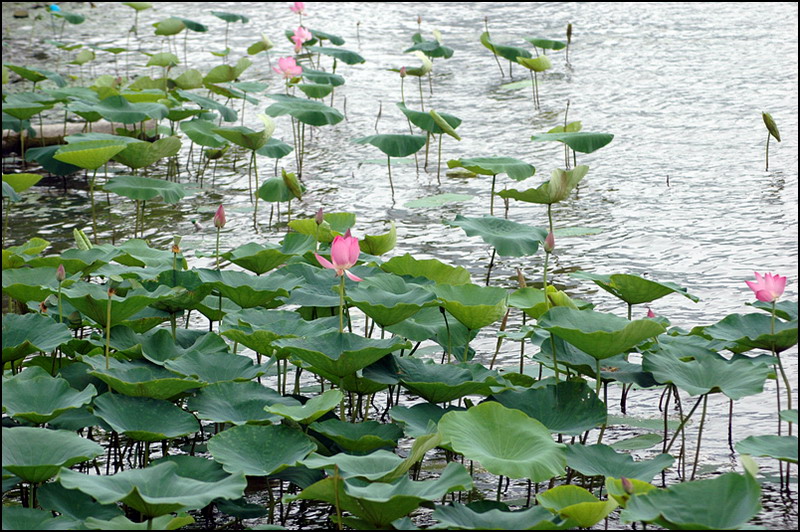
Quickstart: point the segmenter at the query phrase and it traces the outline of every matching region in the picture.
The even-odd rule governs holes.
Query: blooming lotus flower
[[[285,57],[278,60],[278,67],[273,67],[273,70],[284,77],[284,79],[290,79],[302,75],[302,67],[298,66],[294,58],[292,57]]]
[[[295,53],[299,53],[304,43],[313,39],[313,35],[307,29],[300,25],[295,31],[291,38],[295,44]]]
[[[348,269],[355,265],[358,259],[360,253],[360,249],[358,239],[350,235],[349,229],[344,236],[336,236],[331,245],[331,255],[332,263],[315,252],[316,258],[323,267],[335,270],[338,277],[344,274],[350,279],[354,281],[362,281],[362,279],[349,272]]]
[[[226,223],[226,218],[224,209],[222,205],[220,205],[214,216],[213,221],[214,225],[218,230],[224,227]]]
[[[775,302],[783,293],[785,288],[787,277],[765,272],[763,276],[755,271],[756,281],[745,281],[747,285],[751,288],[759,301],[770,303]]]
[[[290,10],[295,13],[300,15],[304,14],[304,8],[305,10],[304,2],[294,2],[292,6],[290,6]]]

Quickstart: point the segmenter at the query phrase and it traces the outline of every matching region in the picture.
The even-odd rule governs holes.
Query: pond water
[[[626,309],[592,283],[569,278],[568,272],[627,273],[676,283],[701,299],[697,304],[675,294],[655,301],[651,309],[683,329],[710,324],[733,312],[746,313],[753,294],[745,284],[757,270],[789,276],[784,299],[798,298],[798,111],[797,4],[527,3],[308,3],[303,25],[345,37],[345,47],[361,54],[367,63],[337,68],[347,82],[336,91],[334,105],[347,113],[342,123],[317,129],[308,143],[302,180],[308,189],[302,201],[292,202],[293,217],[311,217],[321,206],[327,212],[350,211],[357,215],[354,236],[384,233],[392,221],[397,225],[398,245],[389,256],[410,253],[419,258],[435,258],[468,268],[477,284],[483,281],[492,254],[489,246],[440,221],[489,214],[489,178],[446,177],[443,162],[441,185],[436,178],[434,143],[427,171],[412,164],[393,164],[394,199],[378,149],[351,143],[352,139],[376,133],[408,133],[408,124],[395,105],[401,98],[400,77],[387,69],[418,65],[418,59],[402,53],[419,29],[427,40],[435,29],[455,52],[451,59],[434,61],[432,81],[423,83],[424,107],[461,117],[460,140],[444,138],[442,160],[464,157],[505,156],[522,159],[538,168],[530,183],[541,184],[563,161],[562,144],[530,142],[530,136],[563,123],[567,101],[570,121],[581,120],[584,131],[613,132],[614,140],[601,150],[577,159],[591,168],[576,194],[553,208],[555,227],[587,227],[602,230],[599,234],[558,239],[553,281],[574,296],[593,301],[599,310],[624,315]],[[269,207],[261,202],[259,235],[254,235],[245,164],[241,157],[234,170],[230,158],[218,164],[214,187],[182,177],[192,193],[176,207],[148,206],[145,237],[166,247],[174,234],[185,234],[182,246],[192,266],[211,266],[214,240],[211,216],[221,202],[229,215],[223,245],[227,250],[250,241],[278,241],[286,231],[285,223],[269,223]],[[92,225],[83,178],[70,180],[65,194],[59,180],[30,190],[14,208],[6,245],[18,245],[37,235],[54,243],[52,253],[72,246],[72,228]],[[539,78],[541,110],[534,110],[529,87],[509,88],[503,84],[529,79],[526,71],[502,61],[503,78],[492,55],[478,40],[487,18],[493,42],[530,48],[523,36],[564,40],[567,23],[574,25],[568,66],[561,51],[552,54],[554,68]],[[189,35],[188,65],[206,71],[221,62],[208,52],[224,49],[224,23],[196,4],[166,2],[140,14],[138,45],[150,53],[165,50],[149,24],[173,14],[209,25],[210,33]],[[262,32],[274,42],[272,65],[292,49],[282,33],[298,26],[286,3],[219,3],[212,9],[248,15],[250,23],[232,25],[229,40],[234,63]],[[132,12],[119,4],[70,4],[70,10],[87,14],[87,23],[66,27],[65,41],[124,46]],[[702,475],[742,469],[728,447],[728,401],[712,395],[701,455]],[[31,20],[7,17],[15,3],[3,3],[3,62],[53,67],[53,48],[30,43]],[[775,381],[769,381],[763,393],[737,402],[733,423],[734,442],[751,435],[775,434]],[[789,497],[767,482],[759,524],[772,529],[797,528],[796,483]],[[498,258],[492,272],[492,285],[516,287],[516,267],[534,284],[542,277],[542,254],[532,259]],[[269,82],[267,93],[283,93],[283,84],[262,54],[241,80]],[[544,207],[511,201],[508,219],[545,228],[548,222]],[[639,417],[658,417],[659,392],[633,391],[627,414]],[[476,199],[429,209],[405,207],[407,201],[442,193],[471,194]],[[110,199],[116,239],[132,233],[132,206]],[[764,171],[765,129],[760,112],[770,112],[780,129],[782,143],[770,142],[770,170]],[[486,364],[494,351],[496,329],[488,327],[472,345]],[[420,109],[417,79],[408,77],[403,90],[408,107]],[[245,125],[261,129],[255,115],[272,102],[258,94],[259,104],[248,104]],[[507,343],[499,353],[499,365],[515,366],[519,345]],[[797,347],[783,353],[791,381],[797,383]],[[280,117],[274,136],[291,144],[290,119]],[[274,160],[259,157],[259,176],[273,177]],[[777,476],[776,461],[758,459],[764,476]],[[498,175],[498,188],[528,188],[506,178]],[[101,240],[110,241],[110,227],[101,214]],[[96,74],[111,72],[113,61],[95,66]],[[190,220],[198,218],[207,229],[195,234]],[[294,160],[291,155],[278,163],[293,172]],[[606,443],[631,435],[609,431]],[[647,309],[637,307],[633,317],[643,317]],[[131,59],[132,66],[144,64],[141,56]],[[36,33],[50,30],[41,20]],[[520,324],[512,312],[510,326]]]

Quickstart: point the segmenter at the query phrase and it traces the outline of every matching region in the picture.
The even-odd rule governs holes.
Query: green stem
[[[339,315],[339,330],[340,334],[343,333],[344,317],[344,305],[345,283],[345,278],[343,273],[340,282],[340,292]]]
[[[787,407],[790,411],[793,407],[792,396],[792,389],[787,375],[784,369],[780,355],[775,349],[774,342],[771,347],[772,355],[778,360],[778,366],[787,394]],[[775,322],[776,302],[772,301],[771,318],[771,336],[774,336],[775,332]],[[789,435],[792,436],[792,424],[789,422]],[[779,419],[779,425],[780,423],[780,417]]]
[[[696,449],[694,462],[693,466],[692,473],[690,480],[694,480],[696,474],[698,463],[701,445],[701,441],[703,429],[707,411],[707,404],[708,394],[703,394],[703,407],[698,432],[698,439]]]
[[[220,269],[219,254],[219,243],[220,233],[220,229],[218,226],[216,233],[216,249],[215,253],[216,259],[216,269],[218,270]]]
[[[258,173],[256,157],[256,152],[252,151],[251,166],[253,168],[255,183],[255,204],[253,218],[254,228],[258,229],[257,228],[257,223],[258,203],[259,197],[258,193],[259,185]]]
[[[93,231],[93,239],[95,244],[98,244],[98,240],[96,220],[96,213],[94,195],[94,189],[97,170],[95,167],[92,178],[90,182],[90,196],[92,217]]]
[[[769,146],[770,138],[770,134],[768,131],[766,146],[766,162],[765,171],[768,171],[768,164]]]
[[[391,165],[390,156],[387,156],[388,175],[389,179],[392,196],[393,198],[394,196],[394,191],[392,178],[391,169]]]
[[[105,353],[106,369],[109,369],[109,361],[110,339],[111,319],[112,293],[109,289],[108,295],[107,308],[107,312],[106,316],[107,320],[106,327],[106,338]]]
[[[59,319],[59,323],[63,323],[62,302],[62,296],[61,291],[62,287],[62,284],[59,280],[58,287],[58,305]]]
[[[493,213],[494,203],[495,188],[496,180],[496,174],[492,174],[492,186],[490,200],[490,215],[492,216],[495,214]]]

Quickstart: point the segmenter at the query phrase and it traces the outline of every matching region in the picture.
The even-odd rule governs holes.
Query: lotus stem
[[[94,189],[97,170],[95,167],[92,178],[90,182],[90,196],[92,217],[93,231],[93,239],[95,244],[98,244],[97,228],[96,221],[96,213],[94,195]]]
[[[443,133],[440,133],[438,147],[437,173],[437,180],[438,184],[441,184],[440,177],[441,162],[442,140]]]
[[[496,186],[496,174],[492,174],[492,186],[490,198],[490,215],[493,216],[494,214],[493,210],[494,208],[495,184]]]
[[[340,281],[340,291],[339,314],[339,334],[343,333],[344,313],[344,305],[345,283],[345,278],[342,273]]]
[[[391,163],[390,156],[387,155],[387,163],[389,180],[392,196],[393,198],[394,196],[394,191],[391,172]]]
[[[703,406],[700,423],[698,431],[698,439],[695,454],[694,462],[692,470],[692,474],[690,480],[694,480],[696,474],[700,452],[702,434],[704,426],[707,411],[707,407],[708,393],[703,394]]]
[[[490,363],[489,369],[492,369],[499,351],[502,344],[503,339],[502,337],[498,337],[496,344],[495,352],[492,359]],[[500,332],[505,331],[509,314],[510,314],[510,309],[508,309],[501,323],[499,330]],[[519,372],[522,373],[522,371]]]
[[[220,229],[222,228],[217,227],[216,234],[216,246],[215,250],[216,264],[216,269],[219,270],[220,268],[220,263],[219,259],[220,259],[219,249]]]
[[[251,167],[253,168],[255,183],[255,204],[253,218],[254,230],[255,228],[257,232],[257,223],[258,203],[259,197],[258,193],[259,185],[258,173],[256,157],[256,152],[252,150],[251,163]]]
[[[424,102],[422,86],[422,76],[419,76],[418,79],[419,90],[420,96],[420,103],[422,111],[424,111]]]
[[[690,411],[687,416],[684,417],[682,416],[681,422],[675,433],[669,443],[663,452],[668,453],[677,437],[679,433],[681,433],[686,423],[691,417],[703,399],[701,396]],[[679,402],[679,398],[676,390],[675,392],[676,398]]]
[[[778,360],[778,366],[787,394],[787,407],[790,411],[793,407],[792,396],[792,389],[781,360],[779,352],[777,352],[773,343],[771,347],[772,354]],[[775,335],[776,302],[773,300],[771,311],[771,336]],[[789,435],[792,436],[792,424],[789,422]],[[779,416],[779,429],[781,421]]]
[[[109,369],[109,360],[110,340],[111,318],[111,310],[112,304],[113,290],[109,285],[107,307],[106,319],[107,317],[106,330],[105,359],[106,365],[106,369]],[[109,279],[109,283],[111,282]]]
[[[337,515],[337,529],[342,531],[342,514],[340,505],[339,486],[339,469],[338,465],[334,465],[334,491],[335,507]]]
[[[769,150],[770,134],[768,131],[766,146],[766,162],[765,171],[768,171],[768,162]]]
[[[59,323],[63,323],[62,301],[62,283],[60,280],[58,283],[58,305],[59,319]]]

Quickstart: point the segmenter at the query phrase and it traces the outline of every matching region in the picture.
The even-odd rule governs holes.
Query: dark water
[[[308,191],[302,201],[293,202],[294,216],[312,216],[317,209],[355,212],[355,236],[384,233],[390,221],[397,223],[398,246],[390,255],[408,253],[468,267],[476,284],[483,281],[492,251],[481,241],[439,222],[456,217],[488,215],[490,180],[483,178],[436,178],[434,143],[427,172],[405,163],[392,165],[395,197],[391,197],[385,164],[373,162],[383,156],[375,147],[351,144],[351,139],[376,133],[407,133],[407,123],[395,104],[401,97],[399,76],[387,69],[420,63],[403,52],[419,28],[427,40],[436,28],[455,53],[451,59],[434,61],[432,86],[422,85],[426,108],[459,116],[461,142],[445,137],[442,158],[510,156],[535,164],[538,173],[522,186],[500,175],[497,188],[537,186],[564,162],[560,143],[532,143],[529,137],[563,123],[566,103],[570,101],[569,120],[581,120],[584,130],[614,133],[612,144],[577,161],[591,167],[577,194],[552,209],[556,226],[601,228],[602,234],[558,239],[554,280],[575,295],[596,302],[598,309],[624,315],[625,309],[593,284],[569,279],[566,272],[629,273],[677,283],[702,299],[696,304],[676,294],[653,302],[652,309],[682,329],[716,322],[731,312],[747,313],[752,294],[744,283],[757,271],[788,275],[785,299],[797,300],[798,198],[798,133],[797,3],[739,4],[587,3],[308,3],[304,25],[345,37],[345,48],[360,52],[368,62],[337,69],[348,81],[336,91],[334,106],[346,112],[346,122],[316,129],[307,145],[304,178]],[[182,246],[197,267],[212,263],[214,232],[194,233],[190,220],[198,217],[207,228],[217,204],[224,202],[228,215],[224,244],[230,248],[249,241],[278,241],[286,226],[268,227],[269,207],[260,203],[260,234],[254,234],[242,160],[235,171],[228,159],[217,170],[215,188],[185,182],[191,193],[176,209],[152,205],[145,235],[154,243],[167,245],[174,233],[185,235]],[[272,63],[292,50],[282,32],[296,28],[298,20],[285,3],[220,3],[208,8],[186,3],[160,3],[140,16],[140,47],[151,52],[166,51],[161,38],[153,36],[150,24],[174,14],[209,25],[210,33],[189,35],[188,65],[206,71],[221,62],[208,52],[223,49],[224,23],[209,13],[213,9],[249,15],[249,24],[232,24],[229,39],[233,62],[263,33],[273,41]],[[36,235],[52,241],[56,250],[71,246],[71,228],[91,226],[85,191],[38,185],[14,206],[9,243],[19,244]],[[561,51],[552,54],[554,68],[539,79],[542,110],[534,112],[529,88],[509,89],[508,63],[503,61],[503,79],[491,54],[478,42],[487,16],[493,42],[529,48],[523,36],[565,40],[566,24],[574,26],[569,68]],[[65,38],[77,42],[124,46],[133,11],[116,3],[70,4],[68,9],[88,15],[86,24],[68,27]],[[704,474],[742,469],[727,443],[727,399],[711,395],[701,457]],[[733,422],[735,442],[748,436],[776,433],[774,382],[769,380],[763,393],[737,401]],[[13,3],[3,3],[4,63],[37,64],[34,54],[52,69],[51,47],[29,42],[30,20],[12,20],[6,16]],[[760,524],[772,529],[797,528],[797,505],[767,483]],[[501,258],[492,273],[493,284],[516,287],[514,269],[520,267],[530,282],[541,278],[542,256],[527,259]],[[410,200],[444,192],[476,195],[474,200],[434,209],[411,209],[403,205]],[[283,84],[262,54],[241,79],[270,83],[267,93],[283,92]],[[629,416],[657,417],[659,392],[635,391],[629,401]],[[508,217],[514,221],[541,226],[548,224],[544,207],[511,202]],[[784,141],[770,143],[770,171],[764,171],[765,130],[760,112],[774,116]],[[111,199],[117,237],[132,232],[131,205]],[[492,356],[496,330],[488,328],[473,344],[484,363]],[[409,108],[420,109],[416,79],[406,78],[404,94]],[[248,106],[245,124],[261,129],[255,115],[271,102],[259,94],[260,104]],[[782,355],[793,382],[797,383],[797,347]],[[511,343],[500,352],[500,364],[514,366],[519,352]],[[274,136],[291,143],[289,118],[280,117]],[[272,159],[259,158],[259,175],[270,178],[275,170]],[[758,458],[764,476],[777,475],[776,462]],[[113,61],[99,61],[96,74],[113,71]],[[611,431],[604,437],[606,443],[632,435]],[[50,29],[48,17],[37,23],[37,35]],[[512,81],[529,79],[517,66]],[[291,155],[279,163],[294,171]],[[130,58],[131,65],[144,65],[142,56]],[[647,310],[635,307],[634,317],[642,317]],[[183,61],[183,36],[176,41]],[[484,487],[492,497],[494,479]]]

